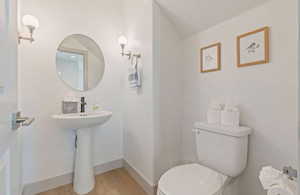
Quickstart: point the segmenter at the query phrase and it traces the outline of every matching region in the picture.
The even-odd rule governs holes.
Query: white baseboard
[[[123,165],[124,167],[128,172],[134,179],[144,190],[148,195],[155,195],[156,193],[156,186],[149,184],[144,177],[139,174],[137,170],[131,166],[130,165],[127,161],[124,160]]]
[[[129,163],[122,159],[117,160],[102,164],[94,167],[95,173],[95,175],[101,174],[111,170],[119,168],[124,167],[133,178],[144,190],[147,194],[151,195],[155,195],[156,193],[156,186],[149,184],[143,176],[139,174],[137,170],[131,166],[130,165]],[[22,195],[33,195],[53,189],[64,185],[71,184],[72,182],[73,177],[73,173],[63,175],[59,176],[45,180],[25,185],[24,188]]]
[[[59,176],[45,180],[29,184],[28,184],[24,186],[23,195],[34,195],[38,193],[48,191],[48,190],[56,188],[60,186],[66,185],[72,183],[73,175],[73,173],[63,175]],[[94,167],[95,173],[96,175],[104,173],[111,170],[123,167],[123,159],[119,159],[119,160],[112,161],[104,164],[98,165]]]
[[[96,166],[94,168],[95,175],[98,175],[115,169],[122,168],[123,166],[123,159],[119,159],[114,161],[113,161],[103,164]]]

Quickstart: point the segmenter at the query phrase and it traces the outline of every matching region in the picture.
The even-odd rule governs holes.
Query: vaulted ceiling
[[[187,36],[192,34],[196,32],[204,30],[214,25],[238,15],[247,10],[258,6],[264,3],[269,0],[156,0],[159,5],[170,19],[176,26],[178,30],[183,36]]]

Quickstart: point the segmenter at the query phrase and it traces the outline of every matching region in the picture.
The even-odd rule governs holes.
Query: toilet
[[[195,122],[193,132],[195,133],[196,143],[196,147],[198,159],[198,163],[186,164],[172,168],[162,175],[159,181],[158,186],[157,195],[222,195],[222,191],[232,178],[239,176],[245,168],[247,163],[248,141],[248,137],[252,132],[251,128],[245,127],[239,127],[223,126],[216,124],[209,124],[205,122]]]

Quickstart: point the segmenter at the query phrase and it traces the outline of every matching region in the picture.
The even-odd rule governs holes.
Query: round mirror
[[[101,80],[103,76],[105,68],[104,56],[100,48],[95,41],[88,37],[84,35],[79,34],[75,34],[69,36],[65,38],[59,46],[57,50],[56,57],[56,67],[57,73],[63,82],[72,88],[81,91],[86,91],[90,89],[95,88]]]

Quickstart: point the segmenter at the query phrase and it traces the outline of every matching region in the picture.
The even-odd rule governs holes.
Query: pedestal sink
[[[103,124],[111,118],[113,112],[105,111],[94,113],[85,113],[63,114],[53,115],[52,118],[56,120],[56,121],[62,128],[66,129],[75,130],[76,134],[76,151],[74,177],[73,182],[74,190],[76,193],[81,195],[86,194],[94,188],[95,184],[95,180],[93,168],[92,157],[92,151],[91,140],[92,132],[90,128],[93,127],[98,126]]]

